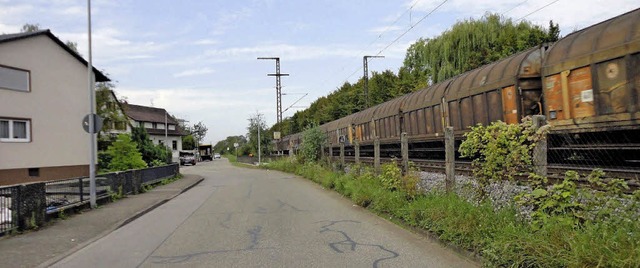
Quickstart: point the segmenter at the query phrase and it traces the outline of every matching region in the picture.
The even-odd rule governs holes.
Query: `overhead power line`
[[[535,13],[536,13],[541,10],[561,0],[555,0],[537,9],[532,12],[531,12],[515,21],[516,22],[520,21],[525,18]]]
[[[424,16],[418,21],[414,24],[412,25],[404,32],[395,39],[388,45],[379,51],[376,55],[376,56],[380,55],[387,49],[394,44],[404,36],[410,31],[432,14],[448,1],[449,0],[445,0],[442,2],[428,13]],[[344,80],[347,81],[354,75],[359,72],[362,68],[363,67],[360,67],[357,69]]]
[[[382,38],[382,36],[386,34],[389,30],[393,26],[402,18],[414,8],[421,0],[417,0],[400,15],[389,25],[384,29],[382,33],[378,34],[376,38],[370,42],[367,46],[358,53],[358,55],[363,55],[367,49]],[[335,70],[332,74],[334,74],[339,71],[343,70],[347,67],[348,63],[346,63],[341,67]],[[330,76],[322,82],[323,86],[329,79]],[[359,69],[354,72],[354,73],[360,71],[360,69]],[[353,74],[348,77],[350,78]]]

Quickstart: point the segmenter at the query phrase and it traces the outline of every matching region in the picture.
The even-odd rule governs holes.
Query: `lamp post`
[[[93,114],[95,114],[95,96],[93,78],[92,61],[91,16],[91,1],[87,0],[88,30],[88,62],[87,66],[88,78],[88,85],[90,104],[89,128],[90,142],[90,163],[89,167],[90,187],[90,204],[91,208],[97,208],[96,197],[96,177],[95,179],[96,171],[96,134],[94,133],[96,123]]]
[[[363,60],[364,80],[364,84],[365,104],[365,109],[368,108],[369,108],[369,103],[368,84],[368,59],[371,58],[384,58],[384,56],[363,56]]]

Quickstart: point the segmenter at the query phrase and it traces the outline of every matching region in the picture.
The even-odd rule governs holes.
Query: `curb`
[[[203,181],[205,179],[199,175],[200,178],[194,183],[185,188],[178,193],[168,198],[159,201],[155,204],[147,208],[140,211],[118,223],[109,228],[98,235],[82,243],[77,245],[71,249],[36,266],[39,268],[49,267],[57,263],[63,259],[82,249],[87,246],[111,233],[116,230],[124,226],[160,206],[166,203],[172,199],[178,196],[194,187]]]

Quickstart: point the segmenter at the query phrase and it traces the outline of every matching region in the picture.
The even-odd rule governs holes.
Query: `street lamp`
[[[365,104],[365,109],[369,107],[369,103],[368,86],[368,59],[371,58],[384,58],[384,56],[370,56],[366,55],[368,56],[363,56],[363,60],[364,80],[364,84]]]

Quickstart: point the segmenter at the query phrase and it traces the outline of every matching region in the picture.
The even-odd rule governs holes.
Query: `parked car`
[[[196,160],[194,155],[184,155],[180,157],[180,165],[185,165],[187,164],[196,165]]]
[[[215,154],[214,155],[214,159],[220,159],[221,157],[222,156],[218,153],[217,153]]]

